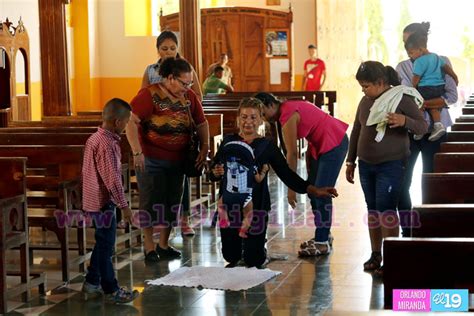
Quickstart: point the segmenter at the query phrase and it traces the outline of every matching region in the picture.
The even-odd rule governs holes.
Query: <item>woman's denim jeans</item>
[[[385,162],[377,164],[372,164],[359,160],[359,172],[361,184],[364,194],[367,206],[369,212],[383,212],[390,211],[394,212],[394,216],[397,216],[397,206],[404,177],[406,160],[397,160]]]
[[[341,143],[330,151],[319,156],[317,160],[311,159],[310,164],[310,171],[308,181],[318,187],[334,187],[338,177],[348,149],[348,138],[346,134]],[[332,198],[328,197],[310,197],[316,229],[315,234],[315,240],[319,242],[323,242],[327,241],[332,223],[332,213],[333,211]]]

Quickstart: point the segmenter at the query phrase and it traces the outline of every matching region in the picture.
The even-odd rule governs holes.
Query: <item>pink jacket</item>
[[[282,126],[285,124],[294,112],[298,112],[300,116],[300,121],[297,127],[297,137],[306,139],[310,145],[308,149],[314,159],[338,146],[342,141],[348,127],[349,125],[329,115],[310,102],[297,100],[289,100],[282,103],[280,109],[281,114],[279,120]]]

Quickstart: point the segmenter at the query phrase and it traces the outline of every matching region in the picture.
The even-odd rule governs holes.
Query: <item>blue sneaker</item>
[[[105,299],[107,303],[116,304],[126,304],[131,302],[136,298],[138,297],[139,293],[137,290],[130,290],[125,287],[121,287],[120,289],[113,293],[109,294],[107,294]]]
[[[103,295],[103,291],[100,285],[95,285],[91,284],[86,281],[84,281],[82,288],[82,292],[86,301],[88,298],[92,298],[97,297],[101,295]]]

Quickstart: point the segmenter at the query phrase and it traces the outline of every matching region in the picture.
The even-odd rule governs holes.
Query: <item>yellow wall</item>
[[[98,56],[100,67],[98,74],[89,73],[89,82],[75,82],[79,77],[75,76],[73,87],[75,96],[76,91],[89,91],[89,102],[81,102],[81,97],[74,97],[74,111],[99,110],[110,98],[117,97],[129,101],[135,96],[140,86],[144,70],[147,65],[155,62],[157,58],[155,44],[156,36],[147,36],[142,22],[146,20],[146,16],[151,17],[150,11],[151,5],[149,0],[116,0],[112,1],[97,1],[97,23],[96,30],[99,41]],[[315,41],[315,29],[304,27],[315,22],[315,5],[313,0],[302,0],[293,5],[293,10],[295,22],[294,42],[296,47],[306,47],[308,43]],[[229,0],[210,1],[226,5],[257,6],[278,10],[288,10],[289,0],[283,0],[281,6],[273,6],[267,7],[264,0],[250,1],[245,2]],[[307,49],[295,49],[295,87],[299,91],[302,81],[302,65],[307,56]],[[79,67],[84,67],[85,61],[80,62],[83,54],[93,55],[86,47],[76,45],[75,54],[79,52],[80,56],[74,59],[78,62],[74,66],[76,73]],[[73,24],[77,25],[74,19],[78,16],[72,11]],[[85,10],[84,6],[78,6],[71,9]],[[90,34],[87,43],[92,46]],[[112,35],[109,30],[117,30]],[[75,28],[74,35],[80,30]],[[93,31],[89,28],[89,34]]]
[[[124,31],[126,36],[148,36],[152,35],[151,18],[151,0],[124,0],[124,23],[125,27]]]
[[[73,31],[73,39],[72,43],[74,52],[73,56],[74,68],[73,80],[71,80],[71,100],[74,110],[76,111],[88,106],[91,102],[91,79],[89,63],[89,1],[72,1],[70,8],[70,24]]]
[[[303,80],[303,74],[295,74],[294,79],[294,89],[295,91],[299,91],[303,90],[301,88]]]
[[[30,98],[31,106],[31,114],[32,120],[37,120],[35,121],[41,120],[42,116],[42,102],[41,104],[42,97],[41,82],[31,82]],[[25,84],[26,83],[22,82],[16,84],[16,91],[17,95],[24,94],[25,90]]]
[[[41,81],[37,82],[31,82],[31,90],[30,101],[31,99],[32,120],[34,120],[38,121],[42,119],[42,86]]]

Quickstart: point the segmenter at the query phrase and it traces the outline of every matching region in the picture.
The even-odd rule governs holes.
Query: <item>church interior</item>
[[[474,27],[470,0],[452,0],[449,6],[440,0],[59,0],[0,0],[0,223],[0,314],[31,315],[384,315],[399,312],[474,311],[474,231],[471,224],[474,219]],[[405,130],[403,145],[410,149],[403,163],[412,160],[410,180],[401,185],[411,199],[410,218],[420,224],[384,238],[377,269],[366,269],[366,260],[375,254],[366,192],[361,185],[360,162],[344,160],[333,185],[339,195],[333,199],[328,253],[301,255],[302,242],[315,241],[315,217],[311,199],[305,194],[298,194],[294,206],[286,199],[289,192],[278,171],[270,169],[267,179],[271,204],[264,243],[266,250],[266,264],[245,268],[253,273],[274,272],[273,276],[240,291],[220,286],[151,284],[159,279],[192,267],[225,268],[213,279],[230,278],[231,271],[246,266],[241,262],[233,269],[224,257],[217,210],[222,189],[212,179],[210,167],[199,177],[190,177],[183,196],[190,205],[189,226],[180,222],[170,231],[169,244],[180,251],[180,257],[147,263],[143,228],[118,222],[112,258],[113,269],[118,283],[138,293],[138,298],[127,304],[108,304],[104,298],[88,298],[83,289],[96,238],[93,228],[80,225],[83,208],[82,172],[86,141],[103,125],[102,109],[111,99],[119,98],[132,105],[130,124],[134,124],[135,98],[151,83],[147,77],[149,66],[163,64],[157,37],[170,30],[178,40],[173,47],[191,65],[193,80],[184,83],[176,74],[163,79],[193,90],[208,126],[209,161],[215,157],[227,134],[238,133],[241,116],[237,111],[240,101],[266,91],[281,100],[310,101],[322,114],[345,124],[344,133],[355,143],[351,132],[359,119],[360,100],[368,97],[367,81],[357,79],[367,61],[376,61],[400,71],[401,61],[410,61],[404,42],[408,24],[430,22],[428,48],[453,68],[458,77],[451,94],[442,94],[441,120],[446,128],[441,138],[424,142],[432,149],[428,155]],[[147,153],[136,150],[125,129],[116,143],[122,156],[118,167],[125,197],[134,215],[141,205],[136,157]],[[314,144],[295,130],[296,173],[306,181],[314,158]],[[264,122],[257,131],[287,154],[285,127],[268,119],[264,100]],[[427,300],[418,300],[419,305],[402,304],[404,291],[429,293]],[[306,88],[315,68],[307,68],[308,60],[319,60],[318,88]],[[212,78],[226,91],[206,93],[206,81]],[[423,113],[427,130],[432,131],[434,118],[428,105]],[[380,225],[398,228],[403,216],[396,214]],[[433,299],[437,290],[447,294],[448,303]],[[226,80],[216,78],[220,65]],[[159,246],[159,235],[154,229],[153,242]],[[409,123],[406,118],[398,127],[405,129]],[[352,166],[353,183],[347,180]]]

